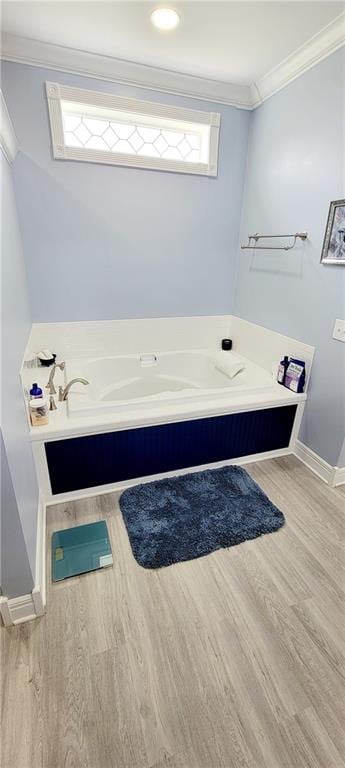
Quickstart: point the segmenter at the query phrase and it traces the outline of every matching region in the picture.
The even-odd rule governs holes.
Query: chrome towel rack
[[[248,236],[248,245],[241,245],[242,250],[246,249],[257,250],[283,250],[287,251],[292,249],[295,247],[297,239],[306,240],[307,238],[307,232],[298,232],[300,233],[281,235],[268,235],[260,234],[256,233]],[[255,244],[261,239],[271,239],[274,238],[293,238],[293,242],[287,245],[275,246],[261,246]],[[250,241],[254,241],[255,243],[253,246]]]

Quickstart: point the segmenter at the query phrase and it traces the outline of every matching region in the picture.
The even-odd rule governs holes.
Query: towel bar
[[[242,250],[248,249],[255,250],[283,250],[287,251],[292,249],[295,247],[297,239],[306,240],[307,238],[307,232],[298,232],[300,233],[281,235],[265,235],[256,233],[248,236],[248,245],[241,245]],[[270,239],[272,238],[293,238],[293,242],[289,245],[279,246],[264,246],[252,245],[250,241],[254,240],[256,244],[260,239]]]

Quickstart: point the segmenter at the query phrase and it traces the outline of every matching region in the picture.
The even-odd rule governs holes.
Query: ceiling
[[[320,2],[296,0],[289,2],[215,2],[170,2],[166,0],[156,3],[144,2],[63,1],[49,0],[38,2],[10,0],[2,3],[2,30],[11,34],[175,71],[242,85],[252,83],[277,66],[331,22],[345,10],[345,2]],[[172,7],[180,14],[180,23],[176,31],[164,32],[155,29],[150,20],[150,12],[158,6]]]

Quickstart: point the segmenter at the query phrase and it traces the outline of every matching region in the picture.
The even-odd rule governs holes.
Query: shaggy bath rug
[[[226,548],[271,532],[277,531],[285,522],[283,515],[242,467],[228,466],[222,468],[183,475],[135,486],[124,491],[120,498],[120,506],[134,556],[139,564],[145,568],[157,568],[206,555],[220,548]]]

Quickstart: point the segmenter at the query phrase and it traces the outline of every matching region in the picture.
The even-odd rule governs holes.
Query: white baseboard
[[[334,487],[345,483],[345,468],[340,468],[332,466],[321,457],[300,441],[296,439],[295,448],[295,455],[315,474],[330,486]]]
[[[8,598],[5,596],[0,596],[0,613],[4,626],[9,626],[32,620],[43,615],[45,611],[46,599],[46,507],[40,498],[38,507],[37,522],[36,559],[35,584],[31,593],[13,598]]]
[[[4,625],[7,626],[17,624],[37,618],[32,592],[30,594],[18,596],[18,597],[9,599],[3,596],[0,599],[0,610]]]
[[[37,526],[36,553],[36,561],[35,584],[32,593],[36,611],[36,615],[40,616],[44,614],[46,603],[46,506],[40,493],[38,509]]]
[[[333,485],[335,486],[339,486],[345,484],[345,467],[335,467],[334,480]]]

